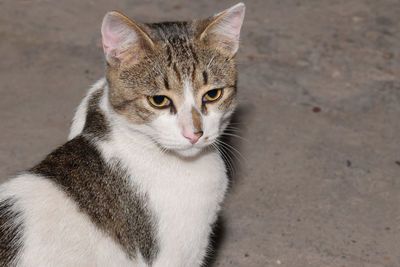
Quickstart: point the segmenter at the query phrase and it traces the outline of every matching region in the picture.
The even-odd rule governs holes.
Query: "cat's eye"
[[[203,102],[213,102],[217,100],[221,97],[222,93],[222,89],[215,89],[208,91],[203,97]]]
[[[159,108],[165,108],[170,106],[171,102],[169,98],[165,96],[161,95],[158,95],[154,96],[149,96],[148,99],[149,103],[154,107]]]

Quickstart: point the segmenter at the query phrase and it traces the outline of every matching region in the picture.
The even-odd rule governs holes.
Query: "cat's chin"
[[[202,148],[195,147],[191,147],[191,148],[179,150],[174,150],[174,151],[178,156],[185,157],[194,157],[200,154],[203,150]]]

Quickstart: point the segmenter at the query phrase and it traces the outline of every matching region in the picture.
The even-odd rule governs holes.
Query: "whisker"
[[[226,146],[222,143],[218,141],[220,140],[216,140],[216,144],[215,142],[217,148],[225,155],[228,160],[229,158],[229,163],[232,163],[232,165],[234,161],[232,157],[230,156],[234,154],[232,152],[229,148],[229,147]]]
[[[229,122],[228,127],[230,126],[234,126],[232,127],[237,126],[243,126],[244,124],[240,122]]]
[[[249,140],[243,137],[236,134],[231,133],[227,132],[224,132],[220,135],[223,136],[230,136],[238,138],[244,141],[249,142]]]
[[[211,144],[219,153],[223,160],[228,171],[233,175],[235,175],[235,171],[236,171],[234,167],[232,162],[232,158],[220,148],[218,146],[216,143],[212,143],[214,144]]]
[[[226,149],[231,151],[233,156],[234,156],[240,161],[242,158],[245,162],[247,161],[245,157],[235,148],[227,143],[222,141],[222,140],[217,139],[216,142],[221,145],[225,147]],[[233,153],[234,152],[235,152],[237,153]],[[237,154],[237,157],[236,155]]]
[[[228,125],[226,128],[226,129],[240,131],[243,129],[236,127]]]

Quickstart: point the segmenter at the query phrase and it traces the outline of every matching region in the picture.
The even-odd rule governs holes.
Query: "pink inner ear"
[[[104,53],[109,56],[117,56],[116,54],[117,49],[120,45],[121,44],[121,40],[120,36],[116,33],[115,28],[114,30],[110,29],[112,27],[108,23],[104,23],[102,29],[102,37]]]
[[[234,31],[235,35],[239,36],[240,31],[242,23],[242,12],[238,11],[240,12],[235,12],[231,15],[232,17],[230,19],[230,25]]]
[[[242,25],[244,14],[244,10],[242,9],[240,10],[228,10],[224,17],[216,24],[217,27],[213,30],[218,34],[220,34],[227,37],[232,41],[236,42],[239,41],[240,31]]]

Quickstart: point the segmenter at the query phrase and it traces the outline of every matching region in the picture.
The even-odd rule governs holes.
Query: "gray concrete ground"
[[[311,1],[260,0],[246,2],[247,10],[239,55],[240,80],[239,85],[241,106],[235,118],[241,139],[232,142],[244,157],[234,176],[232,186],[226,201],[216,243],[216,255],[210,266],[364,266],[369,267],[400,266],[400,62],[400,2],[396,0],[329,0]],[[121,10],[137,21],[151,21],[185,19],[212,14],[235,3],[230,0],[211,1],[95,0],[52,1],[48,0],[0,0],[0,176],[5,177],[32,165],[65,140],[74,110],[88,86],[101,77],[104,70],[99,30],[102,17],[108,9]]]

